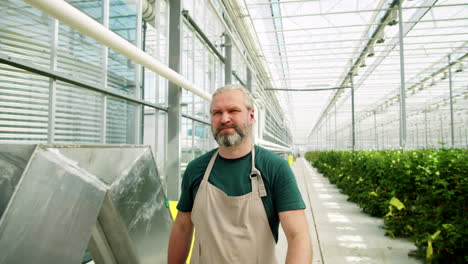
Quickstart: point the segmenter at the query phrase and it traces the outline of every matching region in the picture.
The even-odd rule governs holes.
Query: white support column
[[[453,98],[453,84],[451,66],[451,57],[449,54],[448,59],[448,63],[449,81],[449,85],[450,105],[450,122],[451,126],[450,127],[451,147],[453,148],[455,144],[455,140],[454,131],[455,130],[454,125]]]
[[[406,120],[406,101],[405,78],[405,69],[404,54],[403,31],[403,23],[402,4],[402,0],[399,0],[398,7],[398,11],[399,17],[398,21],[399,27],[399,36],[400,58],[400,79],[401,83],[400,88],[400,140],[399,142],[400,148],[404,149],[406,146],[407,129]]]
[[[355,104],[354,89],[354,85],[353,76],[351,73],[349,79],[350,77],[351,95],[351,104],[352,122],[352,129],[351,127],[352,133],[352,151],[354,151],[356,146],[356,134],[355,115]]]

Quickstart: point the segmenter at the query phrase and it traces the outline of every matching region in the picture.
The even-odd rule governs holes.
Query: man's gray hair
[[[242,92],[244,96],[247,109],[250,110],[254,108],[254,101],[252,96],[250,92],[243,86],[239,84],[229,84],[217,89],[213,94],[212,97],[227,91],[240,91]]]

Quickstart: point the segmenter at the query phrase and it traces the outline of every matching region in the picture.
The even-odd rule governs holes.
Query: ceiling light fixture
[[[366,67],[367,66],[365,60],[363,56],[361,63],[360,62],[360,67]]]
[[[376,43],[380,43],[379,44],[384,42],[385,40],[384,32],[383,29],[379,31],[376,36]]]
[[[372,45],[368,47],[368,51],[367,56],[369,57],[373,57],[375,54],[374,48]]]
[[[441,80],[443,80],[447,79],[448,75],[447,77],[447,72],[444,72],[441,78]]]
[[[387,24],[387,25],[392,26],[397,24],[398,22],[398,16],[397,11],[396,9],[392,9],[390,13],[390,18],[388,23]]]

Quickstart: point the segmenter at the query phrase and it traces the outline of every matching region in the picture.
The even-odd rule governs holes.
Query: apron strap
[[[212,170],[213,166],[219,151],[219,148],[213,155],[211,158],[206,170],[205,171],[204,176],[202,182],[207,182],[210,174]]]
[[[266,189],[264,184],[263,179],[260,172],[255,166],[255,146],[253,146],[252,149],[252,167],[250,175],[251,180],[252,184],[252,191],[255,191],[254,188],[257,187],[259,196],[261,197],[265,197],[267,196]],[[257,180],[256,181],[256,182],[253,181]]]

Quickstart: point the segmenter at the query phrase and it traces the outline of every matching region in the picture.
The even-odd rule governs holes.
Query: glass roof
[[[459,0],[427,0],[403,1],[401,10],[403,19],[400,26],[397,1],[380,0],[319,0],[299,1],[237,0],[253,26],[253,34],[260,46],[262,57],[269,68],[272,87],[266,88],[278,97],[286,113],[295,144],[307,144],[310,140],[310,135],[324,123],[335,111],[342,114],[334,115],[336,129],[349,127],[351,123],[351,84],[354,85],[356,118],[364,123],[371,113],[380,113],[379,119],[389,122],[399,110],[399,95],[402,82],[399,30],[401,25],[403,36],[404,85],[408,118],[419,115],[431,108],[447,105],[449,95],[448,66],[450,57],[453,91],[453,98],[466,103],[468,92],[466,67],[468,46],[468,2]],[[463,115],[468,116],[465,109]]]

